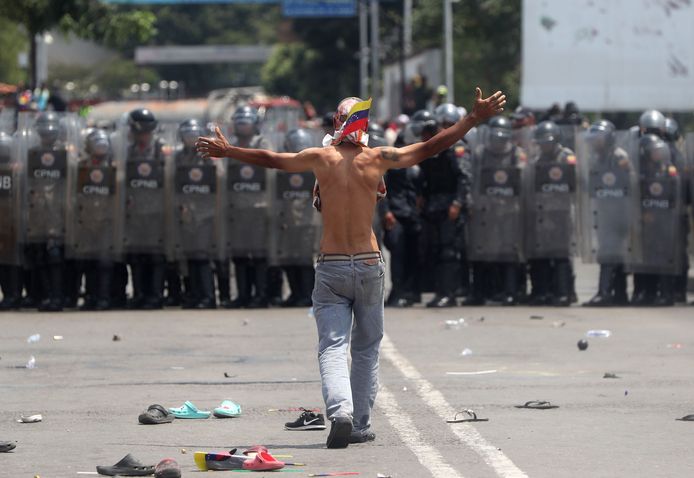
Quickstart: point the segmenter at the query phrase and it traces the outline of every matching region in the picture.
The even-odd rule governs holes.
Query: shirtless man
[[[277,153],[265,150],[253,150],[231,146],[218,127],[215,138],[198,138],[197,147],[204,157],[231,158],[251,164],[293,172],[312,171],[318,180],[324,229],[315,276],[315,284],[312,297],[319,338],[318,354],[323,396],[331,428],[327,441],[327,448],[345,448],[348,444],[374,440],[375,436],[370,430],[370,417],[377,391],[379,346],[383,333],[385,267],[372,226],[379,183],[388,169],[411,167],[454,145],[475,125],[503,112],[505,97],[500,91],[484,100],[478,87],[473,111],[453,126],[442,131],[426,141],[399,148],[387,147],[369,148],[364,145],[363,136],[368,126],[356,134],[341,137],[337,134],[329,146],[322,148],[310,148],[297,153]],[[340,132],[352,107],[362,100],[348,97],[340,103],[334,117],[335,130]],[[348,366],[348,350],[351,346],[352,370]]]

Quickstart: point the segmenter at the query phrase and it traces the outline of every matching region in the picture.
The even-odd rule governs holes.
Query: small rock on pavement
[[[116,342],[117,341],[121,341],[121,337],[119,335],[115,334],[114,333],[112,340],[112,341]]]
[[[577,346],[580,351],[585,351],[588,347],[588,341],[584,339],[582,339],[578,341]]]

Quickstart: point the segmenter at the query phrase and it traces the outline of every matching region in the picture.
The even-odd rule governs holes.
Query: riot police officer
[[[129,306],[135,309],[161,309],[164,304],[163,296],[165,267],[164,242],[164,179],[165,145],[162,139],[154,135],[158,123],[154,115],[150,110],[141,108],[131,111],[127,118],[131,141],[127,148],[126,169],[126,209],[124,233],[126,258],[132,278],[133,296]]]
[[[181,144],[174,157],[175,168],[174,179],[174,250],[175,260],[184,260],[187,266],[186,292],[182,308],[191,309],[211,309],[216,307],[213,270],[210,263],[216,256],[219,244],[218,228],[216,223],[217,213],[217,171],[212,159],[203,158],[195,149],[195,141],[204,133],[202,125],[194,118],[181,123],[178,128],[178,134]]]
[[[435,297],[427,303],[427,307],[449,307],[457,305],[455,295],[459,280],[459,265],[461,252],[464,246],[463,226],[463,209],[466,205],[470,179],[464,175],[453,147],[420,163],[421,179],[422,215],[428,238],[428,261],[436,265]],[[425,142],[440,130],[434,115],[426,110],[420,110],[413,115],[411,125],[413,134]]]
[[[217,275],[222,305],[232,308],[248,307],[252,308],[267,307],[268,303],[267,285],[268,281],[267,263],[268,209],[267,180],[269,172],[260,167],[234,161],[227,164],[227,191],[226,224],[227,234],[226,249],[234,264],[238,295],[232,302],[226,302],[229,285],[228,261],[220,261],[217,265]],[[258,110],[251,106],[240,106],[233,114],[231,119],[234,135],[230,142],[235,146],[260,149],[271,149],[269,142],[259,132],[260,120]],[[251,221],[255,225],[251,230],[246,227]]]
[[[523,190],[525,201],[525,243],[532,288],[529,303],[533,305],[548,305],[567,306],[571,305],[572,273],[570,259],[573,240],[573,210],[575,186],[575,167],[576,159],[573,151],[562,146],[560,142],[561,131],[553,121],[542,121],[534,130],[535,153],[524,171]]]
[[[639,306],[649,305],[664,306],[673,306],[673,280],[681,272],[682,248],[682,236],[680,232],[682,225],[682,202],[680,177],[676,168],[671,161],[669,146],[660,138],[651,134],[646,134],[639,139],[639,186],[640,198],[638,224],[637,228],[640,254],[633,259],[631,266],[639,280],[639,287],[632,298],[632,304]]]
[[[520,173],[526,162],[525,152],[513,144],[511,122],[503,116],[497,116],[490,119],[479,134],[485,139],[472,149],[470,162],[473,168],[472,202],[468,229],[470,242],[468,250],[473,272],[472,294],[464,301],[464,305],[482,305],[488,300],[500,299],[503,305],[515,305],[519,299],[521,271],[523,256],[520,195],[521,191]]]
[[[384,231],[383,241],[385,246],[390,251],[390,270],[392,287],[385,305],[393,307],[408,307],[420,301],[420,294],[418,276],[420,272],[419,255],[419,242],[422,225],[417,204],[417,198],[421,196],[420,167],[416,166],[405,169],[392,169],[387,172],[384,179],[390,193],[383,200],[378,202],[378,211]],[[369,143],[374,137],[374,132],[370,130]]]
[[[55,112],[44,112],[37,117],[34,126],[35,131],[38,136],[38,144],[32,145],[28,151],[28,211],[26,235],[27,243],[26,255],[31,269],[31,282],[28,292],[39,301],[38,310],[51,312],[63,310],[66,295],[64,246],[65,234],[65,216],[68,150],[60,117]]]
[[[67,255],[80,261],[80,275],[85,274],[85,300],[81,310],[110,310],[116,240],[114,224],[116,207],[116,194],[115,190],[116,170],[113,162],[110,138],[104,130],[95,129],[90,131],[85,139],[85,157],[78,163],[74,205],[74,210],[70,217],[67,251]]]
[[[17,158],[13,157],[14,143],[12,137],[0,131],[0,287],[3,297],[0,303],[0,310],[20,309],[21,305],[22,281],[20,238],[21,218],[22,206],[20,192],[20,177],[24,172]]]
[[[627,294],[627,275],[625,271],[625,264],[628,259],[630,247],[629,230],[632,219],[632,195],[636,194],[634,172],[631,160],[627,152],[616,144],[616,127],[608,120],[599,120],[591,125],[586,135],[586,157],[581,156],[582,180],[586,184],[581,190],[583,215],[582,248],[584,260],[596,260],[600,266],[598,291],[584,306],[597,307],[626,305],[628,301]]]

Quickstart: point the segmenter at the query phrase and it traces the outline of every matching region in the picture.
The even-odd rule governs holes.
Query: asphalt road
[[[291,432],[283,430],[283,422],[295,420],[299,413],[269,410],[299,407],[323,407],[317,370],[315,325],[305,309],[188,312],[184,311],[39,314],[11,313],[0,314],[0,440],[17,440],[15,452],[0,455],[0,477],[78,477],[100,465],[112,465],[129,452],[147,464],[172,456],[183,466],[184,476],[199,476],[192,459],[195,450],[219,451],[259,444],[304,465],[288,476],[330,472],[359,472],[361,476],[375,478],[378,473],[394,477],[678,477],[694,475],[694,423],[674,419],[694,412],[694,308],[645,309],[525,308],[479,308],[386,310],[386,335],[381,356],[381,387],[373,420],[377,441],[340,450],[325,450],[326,432]],[[150,404],[179,407],[186,399],[209,411],[227,398],[243,405],[242,418],[181,421],[159,426],[138,426],[137,415]],[[467,407],[490,421],[471,424],[446,424],[445,419]],[[590,329],[610,329],[609,339],[590,339],[587,351],[579,351],[575,343]],[[513,406],[537,398],[560,406],[551,410],[520,410]],[[17,417],[41,412],[45,421],[33,424],[16,423]],[[40,332],[41,341],[29,344],[26,337]],[[33,354],[37,368],[21,368]],[[447,325],[445,321],[465,318],[464,325]],[[603,379],[605,372],[615,373],[619,378]]]

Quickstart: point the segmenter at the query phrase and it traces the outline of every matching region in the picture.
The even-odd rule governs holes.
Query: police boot
[[[250,300],[250,296],[252,285],[249,279],[250,267],[247,259],[241,259],[239,260],[234,260],[236,285],[238,295],[234,300],[230,302],[227,308],[233,309],[238,308],[246,308]]]
[[[169,307],[177,307],[181,305],[181,281],[178,269],[178,265],[175,263],[167,263],[165,266],[165,279],[167,287],[167,296],[164,304]]]
[[[484,293],[484,283],[487,276],[487,272],[484,265],[480,263],[472,263],[472,279],[471,290],[472,292],[470,296],[463,300],[462,305],[465,306],[479,306],[485,304]]]
[[[57,312],[63,310],[63,275],[62,264],[51,264],[42,268],[42,287],[45,292],[44,298],[39,306],[38,310],[44,312]]]
[[[149,292],[143,305],[144,310],[155,310],[162,309],[164,306],[163,290],[164,286],[165,270],[166,267],[164,262],[156,262],[150,265],[150,275],[147,282],[147,289]],[[180,279],[179,277],[178,286],[178,303],[180,306]]]
[[[101,265],[97,267],[97,282],[98,286],[97,291],[97,299],[95,309],[99,311],[108,310],[111,308],[111,291],[113,286],[114,270],[112,265]]]
[[[200,290],[200,286],[195,286],[197,273],[196,268],[197,261],[193,261],[189,260],[187,264],[187,275],[183,277],[183,290],[181,304],[181,309],[192,309],[201,301]]]
[[[672,294],[674,302],[679,303],[687,303],[687,294],[688,272],[689,269],[688,264],[685,263],[684,271],[673,279],[673,292]]]
[[[281,307],[294,307],[296,306],[302,292],[301,287],[302,286],[301,281],[299,267],[297,266],[286,266],[284,269],[290,291],[289,297],[281,303]]]
[[[571,305],[571,284],[572,280],[571,275],[571,270],[568,259],[560,259],[555,262],[556,274],[556,295],[553,301],[553,305],[560,307],[567,307]]]
[[[136,310],[140,310],[143,309],[146,299],[145,280],[145,266],[141,261],[136,263],[131,263],[130,267],[132,279],[133,298],[128,302],[128,308]]]
[[[627,274],[625,273],[623,265],[619,265],[614,267],[612,296],[613,298],[613,305],[618,306],[627,306],[629,303],[627,292]]]
[[[63,280],[64,284],[63,286],[64,292],[63,304],[64,308],[76,308],[77,305],[81,287],[81,277],[82,275],[77,263],[74,261],[65,261],[63,265],[64,276]]]
[[[549,280],[550,271],[549,266],[549,262],[545,260],[538,259],[529,261],[531,288],[532,286],[531,293],[528,299],[528,305],[537,306],[547,305],[552,300],[548,292],[550,287]]]
[[[653,306],[656,298],[657,288],[657,280],[654,284],[654,278],[652,274],[634,274],[634,291],[631,302],[631,305],[638,306]]]
[[[283,306],[282,296],[283,276],[281,267],[267,267],[267,283],[266,292],[269,304],[273,306]]]
[[[583,306],[590,307],[604,307],[613,305],[613,301],[612,292],[613,288],[614,266],[605,264],[600,266],[598,290],[597,294],[591,298],[588,302],[584,303]]]
[[[37,308],[41,300],[41,284],[39,268],[35,267],[22,270],[22,281],[26,290],[26,296],[21,299],[21,307],[29,309]]]
[[[195,307],[198,309],[216,309],[216,303],[214,291],[214,279],[212,269],[209,261],[204,260],[195,265],[197,273],[193,278],[197,277],[197,279],[199,286],[198,292],[199,300]]]
[[[439,275],[437,282],[437,292],[434,298],[426,304],[427,307],[432,308],[436,308],[455,307],[457,304],[454,293],[457,271],[456,262],[442,262]]]
[[[315,272],[312,266],[299,266],[298,273],[300,280],[300,295],[296,305],[299,307],[312,307],[312,294],[314,287]]]
[[[98,296],[98,276],[95,265],[90,261],[84,263],[83,269],[85,277],[85,292],[84,303],[78,308],[83,311],[90,311],[95,310]]]
[[[222,308],[230,308],[231,303],[230,296],[230,277],[229,264],[228,260],[214,262],[217,281],[217,287],[219,298],[219,306]]]
[[[266,262],[264,259],[256,260],[252,270],[251,275],[254,279],[254,283],[255,295],[248,304],[248,308],[267,308],[269,305],[267,293],[267,277],[268,279],[267,270],[268,270]]]
[[[673,284],[678,277],[677,276],[663,275],[659,275],[657,279],[658,296],[653,302],[653,306],[665,307],[674,305]]]
[[[111,285],[111,290],[110,303],[111,309],[124,309],[128,307],[128,303],[126,291],[128,280],[128,272],[126,264],[118,262],[113,264],[112,268]]]
[[[0,277],[1,281],[0,286],[2,288],[3,298],[2,302],[0,302],[0,310],[6,310],[19,309],[21,306],[21,283],[20,279],[21,273],[21,269],[17,266],[7,265],[9,266],[0,266]]]
[[[517,298],[516,296],[518,281],[517,265],[513,264],[506,264],[502,266],[502,270],[504,285],[504,296],[501,303],[502,306],[513,306],[517,304]]]

